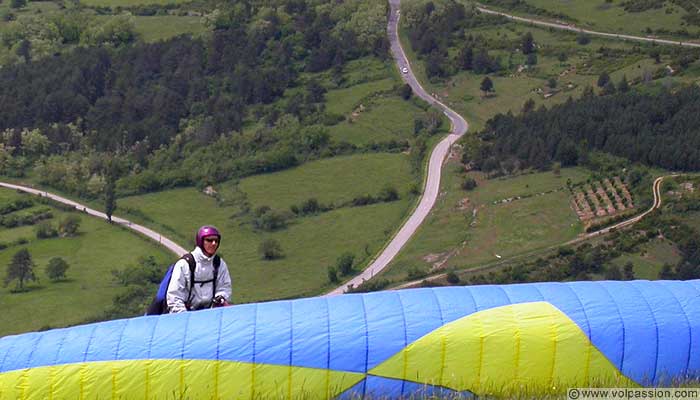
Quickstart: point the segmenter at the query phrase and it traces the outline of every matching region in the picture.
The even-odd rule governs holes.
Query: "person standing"
[[[191,276],[190,264],[186,255],[175,264],[167,291],[166,300],[169,313],[177,313],[213,307],[230,305],[232,290],[230,274],[226,262],[216,254],[221,242],[221,233],[213,226],[203,226],[197,231],[195,239],[196,247],[191,253],[190,262],[194,262],[194,276]]]

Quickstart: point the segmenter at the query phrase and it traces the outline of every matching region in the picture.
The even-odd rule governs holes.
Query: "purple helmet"
[[[197,246],[203,249],[203,241],[204,237],[211,236],[217,236],[220,241],[221,239],[221,235],[217,228],[213,226],[202,226],[198,231],[196,235],[196,246]]]

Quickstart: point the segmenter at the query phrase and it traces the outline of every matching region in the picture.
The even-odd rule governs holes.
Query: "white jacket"
[[[216,287],[216,293],[212,293],[213,287],[213,283],[195,283],[191,293],[190,301],[191,309],[195,310],[209,307],[213,298],[217,296],[223,296],[229,303],[231,300],[231,279],[227,265],[222,258],[218,271]],[[170,313],[176,313],[188,311],[185,305],[190,289],[190,269],[186,260],[182,259],[175,264],[169,284],[166,299]],[[191,252],[196,263],[195,274],[195,281],[201,281],[212,280],[214,272],[213,261],[213,257],[206,256],[200,248],[197,247]]]

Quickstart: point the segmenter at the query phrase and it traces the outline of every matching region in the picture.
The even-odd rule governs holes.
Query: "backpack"
[[[171,279],[173,270],[176,263],[172,263],[168,268],[160,284],[157,292],[153,300],[147,309],[145,315],[159,315],[168,313],[168,308],[166,296],[168,287]],[[188,295],[186,303],[187,309],[190,310],[190,300],[192,293],[192,289],[195,283],[200,283],[200,284],[212,282],[213,286],[212,293],[212,300],[216,292],[216,284],[218,276],[218,270],[222,259],[217,255],[214,256],[213,261],[214,272],[212,280],[198,281],[195,280],[195,275],[196,263],[191,253],[187,253],[180,258],[187,261],[190,271],[190,282]]]

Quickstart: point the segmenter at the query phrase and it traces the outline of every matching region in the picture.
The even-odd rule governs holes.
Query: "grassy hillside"
[[[590,173],[584,169],[562,169],[560,177],[549,172],[486,180],[481,174],[471,173],[478,183],[478,187],[468,193],[459,187],[466,176],[455,162],[449,162],[443,170],[441,196],[423,225],[392,264],[385,276],[390,279],[405,279],[410,271],[428,273],[434,268],[468,268],[533,251],[539,249],[559,244],[572,239],[582,232],[582,227],[569,205],[566,182],[569,178],[574,182],[585,180]],[[522,198],[506,202],[501,201],[518,197]]]
[[[652,8],[638,12],[630,12],[625,9],[622,1],[607,2],[603,0],[588,1],[584,0],[565,1],[553,0],[526,0],[527,4],[542,10],[568,17],[567,22],[572,21],[571,25],[581,28],[614,33],[622,33],[641,36],[649,35],[649,29],[655,32],[661,30],[675,31],[681,28],[685,29],[692,35],[700,34],[700,27],[686,24],[682,17],[688,14],[686,10],[670,1],[658,2],[663,5],[658,8]],[[528,15],[519,10],[507,10],[519,15]],[[668,37],[683,38],[678,35],[672,33],[661,36]],[[545,20],[555,20],[551,17],[539,17]],[[497,4],[493,3],[493,8],[498,10]],[[538,17],[534,14],[529,15]]]
[[[555,248],[583,232],[583,227],[569,204],[570,197],[565,185],[569,178],[573,183],[584,181],[594,172],[583,168],[561,169],[561,176],[546,172],[491,179],[478,172],[463,173],[464,167],[458,160],[460,149],[455,149],[454,158],[447,162],[443,171],[440,196],[433,210],[416,234],[383,275],[389,281],[415,280],[429,273],[453,269],[466,270],[512,258],[528,259],[527,255],[537,254],[548,248]],[[597,93],[596,81],[602,72],[608,73],[616,84],[625,76],[628,81],[644,82],[646,76],[652,79],[647,85],[636,86],[641,90],[658,85],[671,86],[692,83],[699,80],[694,65],[673,76],[658,72],[672,57],[661,52],[661,63],[655,62],[646,51],[628,43],[592,38],[588,45],[579,45],[576,35],[510,23],[467,30],[464,35],[484,36],[484,43],[512,43],[511,49],[496,46],[488,52],[505,69],[489,76],[494,83],[496,94],[484,97],[479,85],[485,76],[468,71],[459,72],[447,78],[430,81],[425,74],[425,60],[418,60],[407,39],[407,30],[402,30],[402,41],[414,69],[428,91],[434,93],[466,118],[470,125],[467,137],[482,129],[486,121],[499,113],[519,113],[526,100],[532,99],[537,107],[546,107],[581,96],[586,86],[594,87]],[[621,268],[627,260],[633,259],[637,276],[645,278],[656,277],[663,262],[674,263],[680,258],[668,245],[646,245],[645,250],[614,260]],[[524,32],[532,32],[537,46],[537,65],[517,73],[517,66],[525,64],[525,55],[514,50]],[[467,177],[475,178],[479,185],[472,191],[464,191],[460,186]],[[553,96],[544,98],[550,78],[556,80],[557,90]],[[450,48],[450,56],[456,55],[458,50]]]
[[[47,239],[37,239],[32,225],[13,228],[0,228],[0,242],[10,245],[0,251],[0,277],[5,278],[7,266],[16,252],[23,248],[28,248],[35,264],[34,271],[39,279],[39,283],[29,283],[29,292],[12,293],[14,282],[6,287],[0,287],[0,306],[3,310],[3,322],[0,326],[0,336],[50,327],[57,327],[76,324],[103,313],[112,303],[112,298],[124,289],[112,281],[111,271],[136,263],[140,257],[153,256],[161,263],[168,263],[172,256],[165,250],[153,242],[121,228],[91,217],[73,212],[69,213],[51,207],[53,218],[49,220],[54,226],[68,215],[79,215],[81,219],[79,233],[76,237],[59,237]],[[62,257],[70,266],[67,272],[67,281],[53,282],[46,276],[45,267],[52,257]],[[5,189],[0,189],[0,204],[6,204],[17,199],[33,198]],[[50,206],[35,203],[32,208],[14,212],[20,213]],[[27,241],[23,244],[12,243],[21,238]]]
[[[119,199],[120,210],[132,210],[126,217],[140,219],[190,248],[192,242],[191,233],[204,223],[216,224],[223,232],[221,252],[231,267],[236,303],[316,294],[329,287],[327,269],[343,252],[352,252],[360,266],[377,252],[405,215],[413,200],[409,193],[409,188],[414,179],[408,163],[408,156],[401,154],[362,154],[317,161],[286,171],[246,178],[238,182],[228,182],[214,187],[220,194],[220,202],[192,188],[173,190]],[[399,201],[354,207],[347,206],[313,215],[292,218],[286,228],[270,232],[256,229],[250,224],[255,209],[268,205],[274,212],[291,214],[290,207],[314,197],[322,204],[334,204],[338,206],[358,196],[368,194],[375,195],[387,185],[394,187],[400,195]],[[280,242],[284,257],[274,260],[263,260],[258,251],[259,244],[268,237]]]

